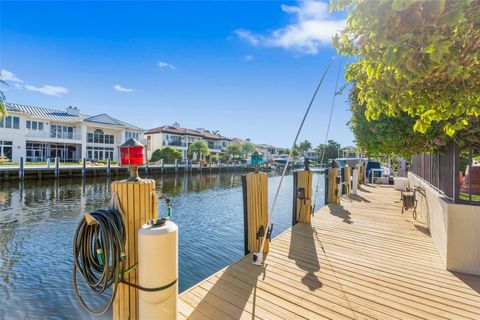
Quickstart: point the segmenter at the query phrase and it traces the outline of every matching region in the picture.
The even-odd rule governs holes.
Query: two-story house
[[[114,118],[106,114],[92,116],[80,114],[79,108],[68,107],[65,111],[8,103],[6,107],[8,115],[0,120],[0,153],[10,161],[18,162],[22,156],[28,162],[34,162],[45,161],[49,158],[59,157],[61,162],[77,162],[84,158],[91,160],[103,160],[110,159],[118,162],[118,146],[131,137],[142,139],[144,130],[140,128]]]
[[[150,159],[154,151],[162,148],[168,146],[172,147],[178,150],[182,153],[182,159],[185,160],[188,156],[188,147],[194,142],[198,140],[204,140],[207,144],[212,155],[213,154],[218,154],[224,151],[232,139],[230,139],[220,135],[209,132],[203,129],[193,129],[183,128],[177,123],[171,125],[167,125],[147,130],[145,133],[145,138],[147,146],[147,157]]]

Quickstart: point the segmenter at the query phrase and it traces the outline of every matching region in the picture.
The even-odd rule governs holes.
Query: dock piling
[[[249,173],[242,176],[243,205],[244,209],[244,248],[245,256],[251,252],[257,252],[260,250],[261,240],[267,228],[268,218],[268,176],[264,173]],[[269,249],[269,242],[266,240],[264,248],[264,253],[268,253]]]
[[[19,173],[19,178],[22,182],[24,179],[24,173],[25,175],[24,167],[25,163],[24,162],[24,158],[22,157],[20,157],[20,161],[19,166],[20,164]]]
[[[337,181],[338,175],[338,168],[336,167],[332,167],[334,168],[329,168],[328,173],[328,203],[339,203],[338,190],[338,179]]]
[[[107,177],[110,177],[111,167],[111,161],[109,157],[107,160],[107,167],[106,171],[107,169],[106,173]]]
[[[56,179],[58,179],[60,175],[60,159],[59,157],[55,157],[55,164],[54,175]]]
[[[310,170],[298,170],[293,172],[293,200],[292,221],[292,225],[295,225],[297,223],[310,223],[311,221],[312,182],[313,174]]]

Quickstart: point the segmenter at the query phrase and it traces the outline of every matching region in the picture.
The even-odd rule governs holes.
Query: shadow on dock
[[[351,215],[350,211],[346,210],[342,205],[336,204],[328,204],[328,209],[331,215],[336,216],[344,220],[342,221],[348,224],[352,224],[353,222],[351,219]]]
[[[294,260],[298,267],[307,273],[302,278],[302,283],[309,288],[309,290],[314,291],[322,287],[322,283],[314,273],[320,271],[320,265],[316,247],[318,240],[316,240],[314,228],[309,224],[299,223],[292,227],[291,235],[291,239],[289,251],[289,258]],[[318,246],[322,246],[319,242]]]
[[[193,289],[197,297],[203,296],[203,298],[198,298],[198,301],[192,301],[191,305],[196,305],[195,308],[188,318],[191,319],[202,319],[207,315],[216,319],[237,319],[251,317],[251,319],[256,319],[256,302],[257,283],[260,277],[264,278],[265,274],[266,266],[262,267],[256,266],[251,263],[251,259],[246,258],[228,267],[218,276],[211,277],[198,286]]]

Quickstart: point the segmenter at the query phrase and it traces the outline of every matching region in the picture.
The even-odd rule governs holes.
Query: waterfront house
[[[177,123],[171,125],[167,125],[147,130],[145,133],[145,138],[147,146],[147,156],[149,160],[155,150],[168,146],[172,147],[178,150],[182,153],[182,158],[183,160],[187,159],[187,154],[189,145],[198,140],[204,140],[207,144],[212,155],[217,154],[217,155],[225,150],[232,140],[221,135],[212,133],[202,128],[196,129],[183,128]]]
[[[114,118],[104,113],[92,116],[81,114],[78,108],[69,106],[65,111],[23,105],[11,103],[6,103],[7,116],[0,120],[0,153],[10,161],[18,162],[22,156],[28,162],[36,162],[45,161],[49,158],[59,157],[61,162],[77,162],[84,158],[88,160],[107,160],[118,161],[118,146],[130,138],[142,139],[144,130],[140,128]]]

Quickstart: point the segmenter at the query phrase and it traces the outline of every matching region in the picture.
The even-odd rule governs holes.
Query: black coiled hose
[[[122,281],[125,268],[125,255],[124,251],[126,235],[125,226],[122,216],[117,210],[113,209],[105,210],[101,209],[88,214],[95,219],[90,221],[85,217],[81,220],[75,232],[73,254],[74,254],[73,281],[75,293],[82,306],[91,313],[97,315],[102,315],[109,309],[113,302],[119,283]],[[94,310],[87,306],[80,294],[77,284],[77,270],[88,286],[98,294],[102,293],[113,285],[111,297],[106,308],[99,312]]]

